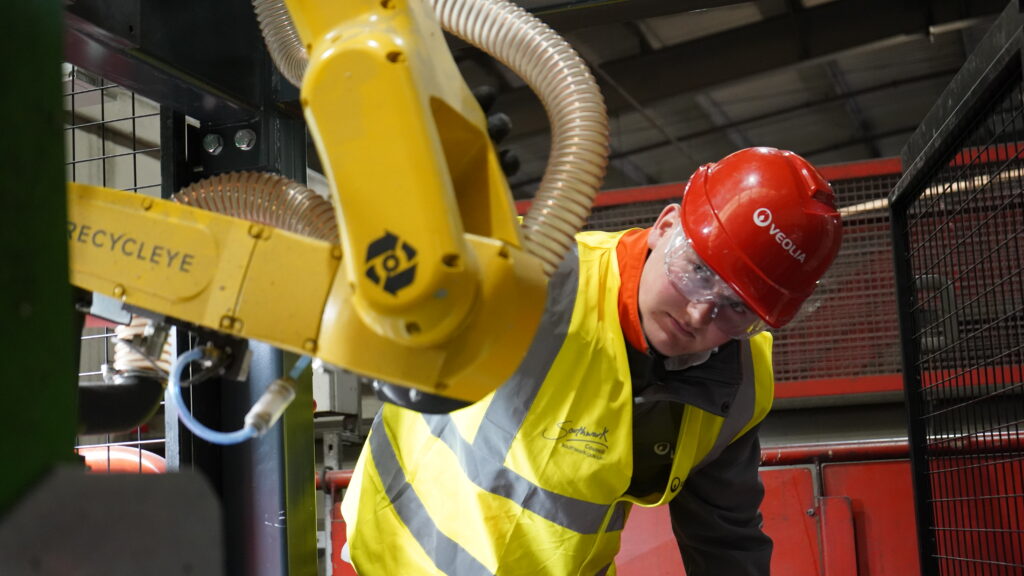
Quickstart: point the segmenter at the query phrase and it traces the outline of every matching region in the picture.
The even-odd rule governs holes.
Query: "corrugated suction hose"
[[[589,216],[594,197],[603,182],[608,157],[608,131],[606,111],[601,93],[587,66],[565,40],[544,23],[518,6],[505,0],[429,0],[444,29],[488,53],[522,78],[539,97],[547,112],[551,128],[551,153],[539,188],[523,224],[527,250],[542,260],[547,274],[552,274],[574,243],[574,238]]]
[[[285,78],[296,87],[301,87],[302,78],[308,63],[308,56],[305,49],[302,45],[283,0],[253,0],[253,4],[259,25],[272,60]]]
[[[338,228],[333,208],[329,202],[312,190],[286,177],[271,173],[255,172],[232,172],[214,176],[191,184],[171,197],[176,202],[270,226],[335,244],[339,243]]]

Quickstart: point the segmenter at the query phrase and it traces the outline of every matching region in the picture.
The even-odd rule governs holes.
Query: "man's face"
[[[710,303],[691,301],[678,291],[669,280],[665,270],[665,248],[673,227],[679,225],[679,206],[674,204],[665,208],[650,232],[648,243],[651,252],[643,268],[639,285],[638,304],[642,327],[648,341],[657,351],[666,356],[675,356],[704,352],[718,347],[731,339],[712,322],[714,306]]]

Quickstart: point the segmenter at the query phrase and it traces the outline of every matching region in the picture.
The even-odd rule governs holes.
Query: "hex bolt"
[[[223,149],[223,139],[219,134],[213,133],[208,133],[203,137],[202,142],[203,149],[208,153],[215,156],[220,154]]]
[[[250,129],[246,128],[237,131],[234,136],[234,143],[237,148],[244,151],[252,149],[256,143],[256,133]]]

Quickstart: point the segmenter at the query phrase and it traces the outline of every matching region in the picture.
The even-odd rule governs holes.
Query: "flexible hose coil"
[[[308,64],[308,55],[297,34],[289,13],[282,0],[253,0],[254,9],[270,55],[274,63],[288,81],[297,87],[301,86],[302,79]]]
[[[608,153],[608,127],[606,111],[601,93],[587,66],[574,50],[552,29],[517,5],[505,0],[429,0],[444,29],[489,54],[522,78],[539,97],[548,115],[552,133],[550,157],[538,191],[523,224],[527,250],[543,261],[546,273],[550,276],[573,245],[575,236],[588,218],[593,200],[604,178]]]
[[[335,244],[339,244],[338,228],[333,209],[328,201],[303,185],[277,174],[260,172],[232,172],[214,176],[191,184],[171,197],[176,202],[274,227]]]
[[[552,133],[550,157],[539,188],[523,224],[526,250],[543,261],[545,272],[550,276],[573,245],[575,236],[589,216],[593,200],[604,178],[609,150],[607,114],[599,88],[585,63],[555,31],[520,7],[505,0],[428,0],[443,28],[494,57],[523,79],[539,97],[548,115]],[[284,75],[296,86],[300,85],[308,58],[282,0],[252,0],[269,50]]]

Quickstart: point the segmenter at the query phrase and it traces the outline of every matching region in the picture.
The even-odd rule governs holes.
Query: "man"
[[[352,559],[360,575],[477,574],[577,575],[612,574],[621,532],[631,505],[668,505],[688,575],[767,575],[772,541],[761,532],[758,426],[770,408],[773,387],[770,334],[761,330],[789,323],[833,260],[840,246],[841,225],[831,188],[812,166],[797,155],[769,148],[744,149],[698,170],[689,180],[681,205],[666,206],[652,228],[621,233],[580,233],[576,248],[551,280],[544,319],[518,372],[497,391],[480,402],[448,414],[426,415],[387,405],[376,420],[343,504]]]

